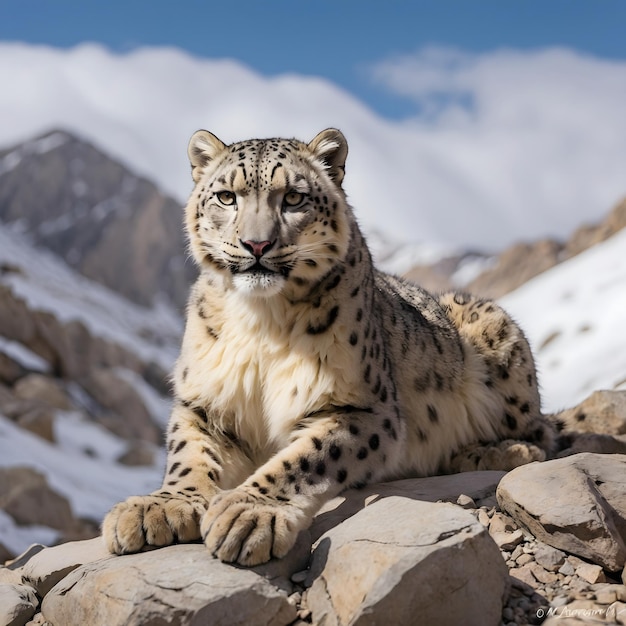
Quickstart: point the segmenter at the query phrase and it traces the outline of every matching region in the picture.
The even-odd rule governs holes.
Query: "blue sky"
[[[179,47],[201,57],[238,59],[264,75],[290,73],[323,76],[346,89],[384,116],[398,118],[411,113],[416,105],[374,82],[370,68],[381,61],[408,54],[430,45],[453,47],[470,52],[487,52],[503,48],[526,50],[556,46],[562,46],[607,59],[626,59],[626,3],[622,0],[384,0],[239,0],[235,2],[143,0],[97,2],[86,0],[0,0],[0,40],[48,44],[60,47],[70,47],[83,42],[99,42],[113,50],[122,52],[146,45]]]

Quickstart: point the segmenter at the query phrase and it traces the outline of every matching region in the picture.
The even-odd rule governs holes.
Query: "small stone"
[[[593,584],[607,581],[601,566],[588,563],[583,563],[576,568],[576,575],[588,582]]]
[[[562,574],[567,577],[572,577],[575,573],[575,569],[571,563],[570,563],[567,559],[559,569],[558,572]]]
[[[490,519],[488,514],[485,509],[480,508],[478,512],[478,520],[483,526],[488,527],[490,522]]]
[[[533,575],[529,564],[519,568],[513,568],[509,570],[510,576],[535,589],[536,589],[538,585],[536,579]]]
[[[569,587],[574,594],[581,597],[584,592],[588,589],[589,583],[578,576],[574,576],[570,582]]]
[[[456,502],[456,504],[465,509],[476,509],[476,504],[474,500],[469,496],[464,494],[460,494]]]
[[[531,564],[531,570],[536,579],[540,582],[544,584],[550,584],[555,583],[557,579],[556,574],[549,572],[544,569],[536,563]]]
[[[523,532],[519,529],[512,532],[491,532],[491,526],[489,530],[493,539],[501,550],[511,550],[521,543],[523,540]]]
[[[511,557],[513,560],[517,560],[523,553],[524,555],[522,543],[513,550]]]
[[[513,609],[509,607],[505,607],[502,612],[502,618],[508,621],[513,621],[514,619],[514,614],[515,616]]]
[[[533,561],[533,556],[529,554],[523,554],[517,558],[516,562],[518,566],[522,566]]]
[[[493,515],[490,522],[489,530],[492,535],[496,533],[505,532],[512,532],[518,528],[513,519],[506,515],[498,512]]]
[[[302,598],[302,594],[299,592],[295,592],[288,596],[288,601],[291,605],[296,606],[301,602]]]
[[[565,563],[566,554],[560,550],[544,544],[539,544],[536,549],[535,554],[535,559],[544,569],[555,572]]]

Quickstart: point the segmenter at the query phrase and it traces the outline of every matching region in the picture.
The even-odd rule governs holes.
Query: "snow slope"
[[[182,323],[178,316],[164,307],[148,309],[132,304],[117,294],[79,275],[51,253],[33,248],[23,236],[0,225],[0,282],[7,284],[34,308],[51,312],[60,320],[81,320],[93,334],[116,341],[144,358],[158,363],[168,371],[178,353]],[[0,466],[28,465],[45,474],[51,486],[69,499],[75,515],[99,521],[113,504],[129,495],[147,493],[160,485],[165,459],[164,450],[159,451],[153,466],[137,468],[120,465],[114,461],[128,448],[128,442],[113,435],[102,427],[72,412],[57,412],[54,427],[56,446],[19,427],[0,414]],[[17,526],[8,515],[0,511],[0,542],[17,554],[34,542],[52,543],[58,538],[58,532],[42,526],[28,527]],[[118,373],[136,385],[155,421],[163,426],[167,419],[170,404],[136,374],[119,368]],[[0,352],[7,354],[30,370],[45,372],[50,368],[46,362],[20,343],[2,336],[0,328]],[[81,388],[69,381],[68,388],[80,404]]]
[[[253,136],[288,135],[308,140],[328,125],[342,128],[350,143],[346,189],[364,226],[399,242],[441,243],[463,248],[498,250],[519,239],[534,239],[548,235],[562,237],[585,221],[597,221],[626,191],[623,174],[626,169],[626,64],[587,57],[566,50],[502,51],[477,56],[449,50],[426,50],[379,65],[375,72],[380,88],[398,91],[415,100],[420,115],[401,122],[383,119],[338,86],[320,78],[291,75],[265,77],[232,60],[198,59],[172,48],[141,49],[125,54],[114,54],[94,44],[66,50],[0,42],[0,118],[11,122],[0,126],[0,146],[13,145],[58,126],[89,139],[182,201],[192,189],[185,147],[196,128],[207,128],[228,142]],[[10,167],[14,155],[0,166]]]
[[[149,309],[133,304],[118,294],[81,276],[52,253],[32,247],[24,236],[0,225],[0,264],[14,269],[3,274],[0,279],[4,283],[10,285],[14,292],[26,300],[32,308],[52,312],[60,321],[81,320],[94,335],[109,339],[129,348],[148,362],[152,360],[169,370],[177,356],[182,328],[182,321],[176,313],[164,305]]]
[[[528,336],[535,353],[542,390],[544,410],[551,411],[573,406],[596,389],[626,388],[626,229],[606,241],[540,275],[501,299],[501,303],[521,325]]]

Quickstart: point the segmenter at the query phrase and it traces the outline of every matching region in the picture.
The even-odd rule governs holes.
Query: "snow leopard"
[[[521,329],[496,302],[459,291],[434,295],[403,279],[378,270],[343,188],[348,145],[343,133],[331,127],[307,143],[294,139],[255,139],[226,144],[204,129],[193,134],[188,151],[195,186],[184,211],[190,253],[201,271],[191,291],[181,351],[173,375],[173,406],[167,432],[167,463],[162,487],[149,495],[134,496],[113,507],[103,522],[103,535],[111,553],[124,554],[179,542],[202,540],[211,554],[223,561],[250,567],[285,555],[324,502],[346,490],[379,481],[481,469],[506,470],[553,454],[560,426],[542,415],[533,354]]]

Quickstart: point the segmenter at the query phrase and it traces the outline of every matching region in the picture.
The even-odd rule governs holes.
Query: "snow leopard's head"
[[[328,129],[318,134],[309,144],[287,139],[254,139],[227,145],[207,131],[201,130],[192,135],[188,150],[195,186],[186,208],[186,225],[193,257],[202,268],[220,276],[228,287],[249,295],[269,297],[283,291],[302,292],[314,287],[346,255],[350,237],[350,212],[341,186],[348,144],[340,130]]]

